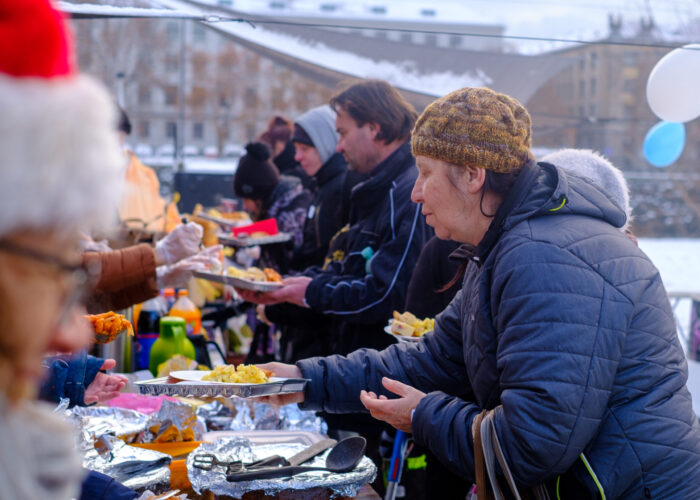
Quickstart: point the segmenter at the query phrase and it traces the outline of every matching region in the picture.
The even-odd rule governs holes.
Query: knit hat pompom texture
[[[236,195],[242,198],[257,199],[266,200],[273,190],[279,181],[280,175],[278,170],[270,159],[270,152],[268,148],[265,144],[258,142],[254,142],[246,144],[246,149],[247,153],[239,162],[234,179],[234,190]]]
[[[431,103],[419,117],[412,132],[411,141],[413,156],[424,156],[458,165],[478,167],[502,173],[514,171],[523,166],[527,160],[531,142],[531,120],[528,112],[518,101],[508,96],[486,88],[477,88],[467,87],[453,92]]]

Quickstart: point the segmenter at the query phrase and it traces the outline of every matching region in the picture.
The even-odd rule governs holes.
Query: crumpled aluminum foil
[[[365,456],[353,471],[346,473],[335,473],[324,471],[312,471],[287,478],[268,479],[240,482],[230,482],[226,480],[226,467],[215,466],[209,471],[202,470],[193,466],[194,457],[201,453],[212,453],[221,461],[229,462],[238,460],[248,462],[274,455],[279,455],[289,458],[306,447],[301,444],[293,443],[256,445],[241,436],[240,437],[223,438],[213,443],[205,443],[189,454],[186,464],[189,478],[195,491],[200,495],[206,490],[218,495],[228,495],[239,499],[248,491],[263,491],[267,495],[274,495],[284,490],[305,490],[318,487],[331,489],[331,498],[338,496],[354,497],[363,485],[373,481],[376,477],[377,469],[373,462]],[[316,466],[325,466],[325,460],[329,450],[303,465]]]
[[[95,438],[105,435],[110,435],[120,437],[127,437],[130,442],[136,437],[147,431],[149,416],[134,410],[106,407],[76,407],[66,410],[65,416],[74,422],[77,428]]]
[[[235,408],[233,410],[216,401],[200,406],[197,410],[197,415],[205,420],[209,430],[293,430],[308,431],[323,434],[327,434],[327,425],[323,419],[316,416],[314,412],[302,410],[295,404],[286,405],[278,408],[264,403],[253,403],[241,398],[232,398],[231,401]]]
[[[169,421],[180,429],[193,426],[195,439],[200,439],[206,430],[205,425],[197,419],[191,406],[184,403],[165,401],[159,412],[150,416],[133,410],[109,407],[75,407],[65,411],[66,417],[73,422],[79,433],[77,447],[83,455],[83,467],[109,475],[133,489],[155,488],[162,485],[168,486],[170,475],[169,465],[172,459],[169,455],[154,451],[127,445],[121,438],[125,438],[130,442],[151,442],[153,435],[148,428]]]
[[[94,446],[86,452],[83,461],[83,467],[100,472],[113,478],[126,486],[137,490],[156,486],[169,484],[170,474],[169,466],[172,460],[169,455],[155,451],[129,446],[120,439],[113,436],[104,435],[99,438],[96,444],[100,451]]]
[[[192,406],[181,402],[173,402],[168,400],[164,400],[159,411],[151,415],[147,423],[149,429],[155,426],[159,426],[163,423],[169,422],[181,431],[192,427],[194,436],[194,440],[200,440],[206,431],[206,425],[198,419]],[[151,442],[154,436],[148,431],[141,442]]]

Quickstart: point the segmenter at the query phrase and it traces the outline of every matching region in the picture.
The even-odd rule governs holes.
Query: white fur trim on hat
[[[620,229],[625,230],[629,226],[632,216],[630,203],[629,188],[622,172],[600,154],[592,150],[576,149],[563,149],[546,155],[540,161],[550,163],[567,171],[572,172],[589,179],[608,193],[612,199],[625,213],[627,217],[626,224]]]
[[[58,230],[67,232],[77,229],[90,229],[114,223],[123,182],[126,160],[118,141],[115,105],[104,87],[90,77],[83,75],[49,79],[37,78],[15,78],[0,73],[0,212],[0,236],[19,230]]]

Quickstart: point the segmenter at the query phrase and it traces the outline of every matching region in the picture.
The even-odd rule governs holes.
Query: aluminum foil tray
[[[196,271],[192,274],[198,278],[230,285],[234,287],[248,290],[264,292],[275,290],[283,286],[283,283],[275,282],[261,282],[230,276],[200,271]]]
[[[363,485],[374,480],[377,470],[372,461],[364,456],[354,470],[344,473],[332,473],[328,471],[311,471],[291,477],[234,482],[226,481],[226,468],[217,466],[206,472],[193,466],[194,456],[205,453],[214,454],[219,461],[239,461],[248,462],[278,454],[287,458],[309,446],[294,442],[280,442],[258,443],[241,435],[221,438],[211,443],[204,443],[190,454],[186,461],[188,476],[195,492],[201,494],[208,491],[218,495],[226,495],[236,498],[242,498],[247,492],[262,492],[266,495],[275,495],[283,491],[298,490],[310,490],[314,488],[326,488],[330,490],[331,498],[340,497],[354,497]],[[324,466],[329,450],[304,465],[316,466]]]
[[[162,377],[149,380],[136,382],[142,394],[153,395],[204,397],[230,397],[237,396],[243,398],[249,398],[268,395],[303,392],[308,379],[290,379],[262,384],[241,384],[207,383],[175,380],[169,377]]]
[[[272,244],[279,243],[283,243],[291,240],[293,236],[289,233],[280,232],[278,234],[269,236],[253,238],[234,237],[230,235],[225,235],[219,234],[218,237],[220,243],[235,247],[247,247],[251,246]]]

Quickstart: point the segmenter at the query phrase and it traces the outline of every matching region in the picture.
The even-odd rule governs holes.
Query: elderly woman
[[[302,376],[310,380],[304,393],[285,397],[308,408],[340,413],[366,408],[374,416],[414,435],[414,439],[468,480],[475,481],[473,421],[484,410],[491,410],[496,434],[518,486],[543,485],[552,498],[700,498],[700,428],[686,387],[687,369],[667,297],[657,269],[619,229],[625,222],[624,210],[594,184],[551,165],[534,163],[529,152],[531,127],[529,114],[516,100],[484,88],[464,88],[432,102],[417,121],[411,139],[419,171],[412,195],[438,236],[469,245],[471,255],[461,291],[437,319],[435,330],[417,343],[400,343],[380,352],[362,349],[344,357],[310,358],[294,365],[268,364],[279,376]]]
[[[34,401],[43,376],[42,359],[47,352],[70,353],[86,346],[92,334],[81,316],[86,310],[79,304],[87,281],[78,248],[79,232],[110,222],[118,203],[124,160],[114,128],[116,116],[111,99],[103,88],[88,78],[77,74],[70,51],[70,38],[60,14],[45,0],[27,0],[23,2],[0,2],[0,102],[0,305],[0,497],[16,499],[77,499],[84,475],[70,426],[52,413],[52,406]]]

